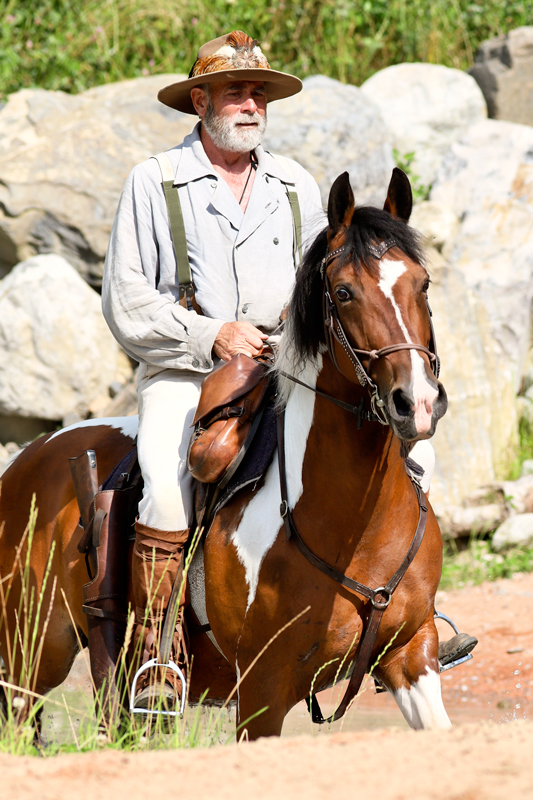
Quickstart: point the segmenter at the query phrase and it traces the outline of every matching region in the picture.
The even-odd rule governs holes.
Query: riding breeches
[[[203,375],[167,369],[151,377],[141,374],[138,384],[139,414],[138,447],[138,458],[144,481],[143,497],[139,505],[139,522],[151,528],[173,531],[183,530],[191,526],[193,506],[193,479],[187,468],[187,448],[193,432],[192,423],[198,402]]]

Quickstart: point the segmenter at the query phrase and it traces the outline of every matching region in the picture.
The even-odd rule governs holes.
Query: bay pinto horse
[[[284,445],[288,501],[298,533],[311,551],[339,571],[373,588],[385,585],[404,560],[417,527],[420,506],[403,464],[408,444],[431,436],[446,407],[446,393],[432,371],[428,349],[433,338],[426,299],[429,281],[416,233],[407,224],[413,202],[407,177],[395,169],[384,209],[356,208],[346,172],[331,188],[327,228],[311,247],[298,274],[277,362],[278,402],[284,409]],[[280,734],[285,715],[298,701],[333,684],[342,661],[353,663],[369,611],[369,601],[335,582],[312,565],[286,536],[280,510],[280,479],[277,454],[260,484],[236,495],[218,514],[206,539],[204,551],[206,610],[221,655],[201,629],[190,638],[194,659],[189,697],[196,700],[208,688],[210,702],[222,703],[270,639],[300,614],[271,644],[237,686],[237,723],[258,715],[246,724],[249,738]],[[82,585],[88,578],[74,535],[79,515],[67,459],[90,448],[96,451],[101,481],[131,448],[136,431],[136,418],[109,420],[91,420],[38,439],[22,451],[4,475],[0,500],[0,574],[7,576],[27,522],[32,495],[36,495],[38,513],[30,566],[30,581],[39,592],[52,542],[56,543],[51,566],[57,582],[34,689],[43,694],[66,679],[81,641],[86,641],[86,619],[82,611]],[[442,566],[442,542],[436,519],[429,507],[425,534],[419,550],[385,610],[372,653],[372,664],[390,643],[374,673],[394,697],[409,724],[415,728],[450,726],[441,698],[434,602]],[[354,406],[370,400],[338,335],[328,350],[323,320],[325,289],[330,311],[341,325],[350,346],[369,352],[359,358],[375,387],[374,408],[389,425],[363,421],[312,389]],[[7,665],[6,621],[13,632],[21,585],[15,582],[8,600],[4,625],[0,631],[0,653]],[[401,343],[414,346],[379,355],[372,351]],[[51,581],[45,591],[44,608],[50,603]],[[389,249],[381,258],[380,244]]]

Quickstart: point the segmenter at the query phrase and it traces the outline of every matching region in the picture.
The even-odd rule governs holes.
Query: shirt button
[[[279,239],[280,238],[276,237],[273,239],[273,243],[276,245],[280,244],[279,243]]]
[[[248,304],[245,304],[242,308],[242,313],[245,314],[248,312]]]
[[[204,366],[207,370],[208,369],[212,367],[212,363],[209,361],[205,361]]]
[[[217,186],[217,182],[215,181],[211,183],[211,187],[214,188],[218,187]]]
[[[192,362],[192,366],[196,368],[199,367],[199,362],[195,357]]]

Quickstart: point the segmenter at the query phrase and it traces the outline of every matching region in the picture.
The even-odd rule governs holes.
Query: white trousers
[[[193,506],[193,479],[187,468],[187,449],[193,430],[191,426],[199,398],[201,383],[205,376],[168,369],[158,373],[152,377],[141,377],[138,384],[139,414],[138,447],[138,458],[144,481],[143,497],[139,505],[139,522],[150,527],[170,531],[183,530],[191,526]]]
[[[173,370],[164,370],[151,377],[140,377],[138,387],[139,409],[138,458],[144,480],[143,497],[139,505],[139,522],[150,527],[171,531],[183,530],[192,524],[194,481],[187,468],[187,455],[188,445],[193,432],[192,424],[199,398],[202,381],[205,376]],[[428,492],[436,458],[430,441],[422,441],[417,443],[411,452],[411,457],[424,468],[423,489]]]

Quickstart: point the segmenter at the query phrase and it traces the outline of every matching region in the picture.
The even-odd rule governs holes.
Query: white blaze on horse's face
[[[417,435],[424,435],[431,429],[433,412],[433,404],[439,394],[437,388],[428,381],[424,360],[417,350],[410,350],[412,370],[410,389],[414,402],[414,419]],[[407,343],[413,342],[403,318],[401,310],[394,296],[393,290],[397,281],[407,270],[406,264],[402,261],[383,259],[379,262],[380,281],[378,285],[386,297],[391,303],[401,330]]]

